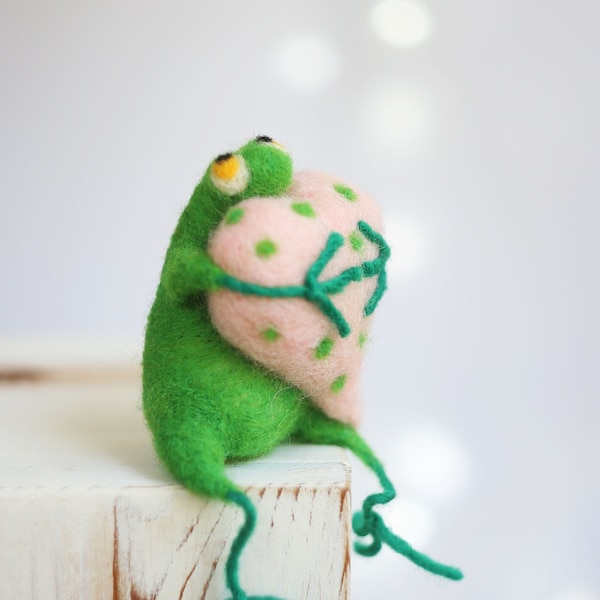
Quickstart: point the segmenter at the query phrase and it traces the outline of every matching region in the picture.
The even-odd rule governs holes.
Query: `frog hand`
[[[168,295],[176,301],[181,301],[194,294],[201,292],[218,290],[220,286],[219,279],[224,273],[221,268],[217,266],[205,251],[193,246],[183,246],[172,250],[167,256],[162,275],[162,283]]]

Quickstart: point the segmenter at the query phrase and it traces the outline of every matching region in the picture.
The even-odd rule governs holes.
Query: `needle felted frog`
[[[458,569],[437,563],[391,532],[374,508],[395,498],[395,491],[377,457],[356,430],[360,417],[358,375],[372,316],[386,288],[386,262],[391,254],[383,236],[380,214],[372,198],[335,177],[312,171],[293,173],[291,158],[284,148],[267,136],[257,136],[236,151],[217,156],[209,166],[180,217],[167,252],[155,300],[148,319],[143,360],[143,410],[158,454],[177,480],[193,492],[240,506],[246,518],[232,546],[225,568],[226,583],[234,600],[275,600],[269,596],[248,596],[240,584],[238,571],[240,555],[256,524],[256,511],[248,496],[225,475],[225,462],[261,456],[284,441],[338,445],[349,449],[377,476],[384,490],[367,498],[352,520],[356,535],[370,538],[368,543],[355,543],[357,553],[374,556],[384,543],[431,572],[456,580],[463,577]]]

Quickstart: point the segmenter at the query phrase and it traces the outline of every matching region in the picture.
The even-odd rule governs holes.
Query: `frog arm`
[[[205,251],[192,245],[185,245],[171,248],[167,254],[161,278],[162,285],[167,293],[172,299],[180,301],[190,296],[201,292],[214,291],[220,288],[219,278],[224,275],[224,271],[216,265]]]
[[[302,442],[337,445],[349,449],[370,469],[375,473],[384,491],[369,495],[363,502],[362,509],[354,514],[352,521],[353,530],[360,537],[371,536],[372,540],[370,544],[355,542],[355,551],[364,556],[374,556],[379,552],[384,544],[419,566],[430,572],[452,580],[459,580],[463,578],[462,572],[457,568],[440,563],[413,548],[410,544],[389,529],[380,515],[374,511],[375,506],[390,503],[396,496],[395,489],[386,474],[382,464],[365,441],[352,426],[330,418],[315,407],[310,407],[308,416],[300,420],[295,439]]]

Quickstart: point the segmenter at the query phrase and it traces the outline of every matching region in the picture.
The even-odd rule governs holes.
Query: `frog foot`
[[[404,556],[417,565],[432,573],[457,581],[463,579],[463,573],[457,568],[440,563],[413,548],[409,543],[392,532],[386,525],[382,517],[373,510],[375,505],[381,505],[386,504],[395,498],[396,494],[394,489],[380,464],[372,467],[379,479],[384,491],[367,497],[363,504],[362,510],[354,514],[352,521],[353,530],[359,537],[371,536],[373,541],[369,544],[355,542],[355,549],[358,554],[371,557],[377,554],[385,544],[398,553]]]

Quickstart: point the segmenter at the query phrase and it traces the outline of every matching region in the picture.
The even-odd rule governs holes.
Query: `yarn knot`
[[[384,490],[382,493],[369,495],[363,503],[362,510],[354,514],[352,521],[353,531],[360,537],[372,536],[372,542],[368,544],[356,541],[354,546],[357,553],[366,556],[374,556],[379,552],[384,544],[410,560],[417,565],[432,573],[454,580],[461,580],[464,576],[459,569],[435,561],[428,556],[416,550],[406,541],[392,532],[386,525],[382,517],[372,509],[378,504],[386,504],[395,498],[396,494],[392,485],[380,464],[373,464],[372,466]]]
[[[366,556],[374,556],[382,549],[382,543],[380,539],[376,534],[377,530],[383,523],[381,517],[377,513],[371,512],[367,513],[361,511],[354,514],[352,520],[352,527],[355,534],[361,537],[372,535],[373,539],[372,543],[367,545],[360,542],[355,542],[354,547],[357,553]]]

